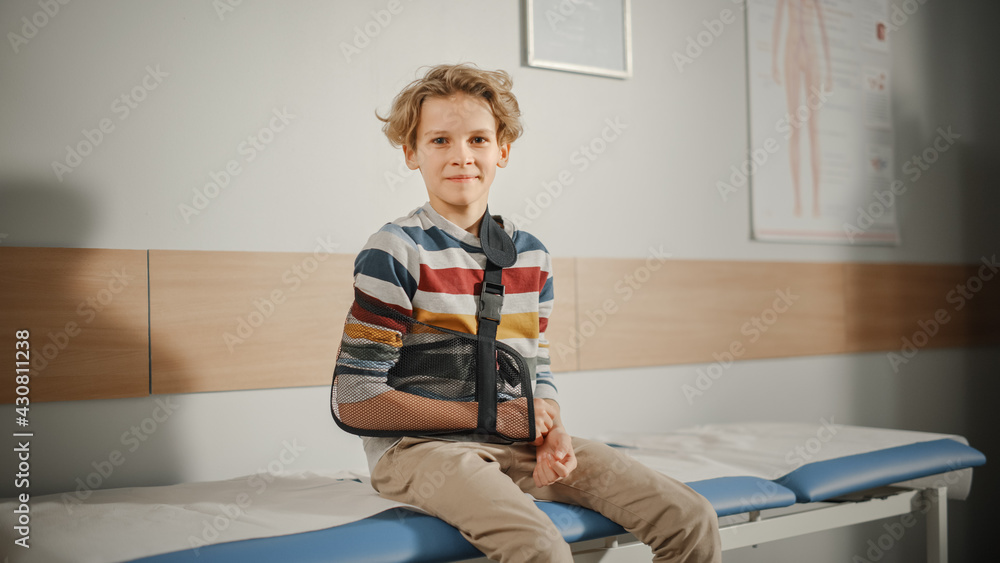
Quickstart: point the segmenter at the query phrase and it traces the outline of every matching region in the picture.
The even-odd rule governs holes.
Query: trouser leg
[[[417,506],[457,528],[467,540],[492,559],[505,562],[572,562],[569,546],[549,518],[504,472],[513,463],[513,454],[509,447],[486,444],[405,438],[385,454],[372,472],[372,484],[383,497]]]
[[[535,452],[534,447],[521,445],[511,447],[516,453],[516,462],[509,475],[520,488],[539,499],[558,501],[581,506],[597,511],[620,524],[644,543],[652,547],[655,561],[675,563],[721,562],[721,548],[717,515],[709,502],[685,484],[647,467],[625,454],[604,444],[573,437],[573,444],[578,463],[577,468],[564,480],[542,488],[535,487],[532,477]]]

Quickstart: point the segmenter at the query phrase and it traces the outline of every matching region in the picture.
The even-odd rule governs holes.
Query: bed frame
[[[719,526],[724,551],[731,550],[906,514],[926,513],[927,563],[948,563],[947,487],[919,489],[884,488],[864,492],[871,497],[863,500],[837,499],[837,502],[813,503],[788,508],[749,512],[747,521]],[[582,563],[628,563],[650,560],[651,550],[630,533],[601,539],[572,543],[575,561]],[[465,561],[478,563],[489,561],[483,557]]]

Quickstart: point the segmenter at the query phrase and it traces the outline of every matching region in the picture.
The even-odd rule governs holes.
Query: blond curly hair
[[[499,144],[511,143],[521,135],[523,130],[520,120],[520,111],[515,95],[511,92],[512,80],[509,74],[503,70],[489,71],[480,69],[472,64],[464,64],[431,66],[424,76],[410,83],[394,98],[389,114],[385,118],[376,113],[376,117],[384,123],[382,130],[394,147],[407,146],[413,148],[416,144],[416,135],[422,103],[429,97],[446,97],[458,93],[462,93],[485,100],[497,121],[497,140]]]

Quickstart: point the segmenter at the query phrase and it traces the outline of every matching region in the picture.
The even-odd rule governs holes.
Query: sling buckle
[[[501,319],[501,311],[505,290],[504,285],[490,282],[484,280],[480,294],[478,316],[480,320],[484,319],[499,323]]]

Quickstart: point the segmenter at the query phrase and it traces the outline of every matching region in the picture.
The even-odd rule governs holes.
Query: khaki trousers
[[[615,521],[653,549],[654,561],[677,563],[721,562],[721,550],[716,513],[709,502],[683,483],[648,468],[627,455],[604,444],[574,437],[572,442],[579,465],[565,480],[537,489],[531,476],[535,465],[535,447],[527,444],[510,445],[447,441],[406,437],[385,453],[372,472],[372,485],[383,497],[416,506],[458,528],[466,539],[491,559],[506,562],[572,562],[571,551],[550,519],[524,492],[540,500],[557,501],[592,509]]]

